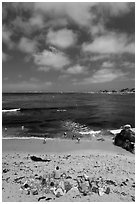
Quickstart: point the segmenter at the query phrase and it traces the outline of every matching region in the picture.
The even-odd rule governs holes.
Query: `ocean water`
[[[46,136],[50,138],[57,137],[61,135],[65,132],[70,132],[74,133],[85,132],[83,133],[100,131],[115,129],[119,129],[122,125],[127,124],[131,124],[132,127],[135,127],[135,94],[126,94],[122,95],[118,94],[103,94],[93,93],[95,94],[87,93],[18,93],[10,94],[4,93],[2,96],[2,124],[3,128],[16,128],[20,130],[23,125],[25,134],[18,134],[19,138],[22,135],[26,137],[41,137]]]

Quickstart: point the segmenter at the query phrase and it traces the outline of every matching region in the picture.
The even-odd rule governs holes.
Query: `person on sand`
[[[44,144],[46,144],[46,138],[44,138],[43,143]]]
[[[73,135],[72,138],[73,141],[76,137],[76,135]]]
[[[60,172],[59,166],[58,165],[55,169],[54,174],[54,178],[56,179],[60,179],[60,175],[61,177]]]
[[[64,133],[64,137],[66,138],[67,137],[67,133],[65,131]]]
[[[77,142],[80,143],[80,137],[77,137]]]

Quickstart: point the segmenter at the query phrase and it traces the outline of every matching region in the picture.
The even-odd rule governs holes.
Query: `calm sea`
[[[132,127],[135,127],[135,94],[127,94],[123,95],[117,94],[102,94],[80,93],[21,93],[15,94],[2,94],[2,110],[11,110],[2,113],[2,120],[3,128],[21,128],[21,125],[25,127],[26,136],[42,136],[43,133],[49,137],[55,137],[60,134],[63,134],[63,132],[82,132],[103,130],[118,129],[125,124],[131,124]],[[20,109],[17,111],[12,109]]]

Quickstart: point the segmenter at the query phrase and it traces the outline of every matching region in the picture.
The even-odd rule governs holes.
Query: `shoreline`
[[[126,155],[129,156],[134,157],[134,154],[131,153],[120,147],[114,145],[112,139],[113,138],[108,138],[103,141],[99,140],[96,139],[98,138],[86,139],[81,139],[80,143],[79,144],[76,140],[66,139],[55,138],[53,139],[47,139],[47,140],[46,144],[43,144],[43,139],[35,139],[29,138],[31,139],[2,139],[2,153],[7,152],[11,152],[16,153],[14,152],[19,152],[36,153],[34,154],[41,153],[64,153],[68,152],[85,151],[96,152],[94,151],[102,152]]]

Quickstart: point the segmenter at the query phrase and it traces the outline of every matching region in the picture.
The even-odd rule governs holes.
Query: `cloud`
[[[14,33],[18,34],[19,32],[19,34],[22,33],[26,35],[30,35],[32,32],[32,26],[31,26],[29,21],[27,18],[26,20],[21,17],[22,16],[17,16],[11,23],[13,27]]]
[[[106,61],[102,63],[102,67],[105,68],[110,68],[114,67],[114,63],[107,61]]]
[[[57,70],[61,70],[62,68],[70,63],[70,61],[67,56],[63,53],[58,51],[59,52],[54,52],[47,50],[43,50],[43,52],[39,53],[33,55],[34,59],[34,63],[39,66],[42,67],[43,71],[44,71],[44,67],[45,67],[45,71],[47,71],[47,67],[53,68],[53,69]]]
[[[2,53],[2,61],[5,62],[9,59],[9,55],[3,52]]]
[[[92,43],[84,43],[82,46],[83,51],[85,52],[98,53],[102,54],[106,54],[113,53],[111,54],[128,53],[132,53],[132,55],[135,51],[135,46],[134,42],[130,42],[130,40],[127,35],[123,34],[110,33],[112,34],[104,35],[103,35],[94,39]]]
[[[135,63],[126,61],[125,61],[120,65],[123,67],[128,68],[132,68],[130,69],[135,68]]]
[[[103,22],[99,22],[98,24],[96,23],[95,25],[91,25],[90,32],[92,36],[92,37],[96,37],[95,36],[103,34],[107,32],[106,30]]]
[[[36,28],[40,28],[40,29],[44,27],[44,20],[42,15],[38,14],[33,16],[29,19],[30,26],[31,25],[33,28],[34,26],[36,30]]]
[[[42,66],[44,67],[38,67],[38,71],[42,71],[47,72],[50,70],[50,67]]]
[[[26,53],[30,53],[30,54],[36,51],[37,49],[37,42],[35,40],[31,40],[25,37],[22,37],[19,42],[18,47],[19,50]]]
[[[36,11],[41,11],[45,14],[51,15],[51,14],[57,17],[63,17],[61,16],[67,17],[71,20],[80,25],[81,26],[87,26],[91,21],[94,16],[92,16],[92,13],[90,11],[91,7],[95,5],[96,3],[87,2],[85,3],[76,2],[70,3],[65,2],[57,3],[41,3],[35,2],[34,5]]]
[[[82,66],[77,64],[77,65],[70,67],[66,70],[65,69],[65,73],[70,74],[83,74],[84,72],[84,74],[88,71],[85,69],[86,68]]]
[[[113,80],[119,78],[119,77],[123,77],[127,74],[125,73],[124,73],[119,70],[110,69],[104,68],[105,69],[101,69],[97,71],[90,77],[84,79],[83,82],[80,83],[84,84],[99,83],[103,83],[113,81]]]
[[[57,31],[50,30],[47,35],[47,43],[57,46],[61,48],[67,48],[75,44],[76,42],[76,34],[71,30],[66,29],[62,29]]]
[[[43,91],[48,89],[51,85],[52,87],[52,83],[51,81],[43,82],[38,81],[34,81],[30,79],[30,81],[24,81],[9,83],[4,83],[2,89],[3,87],[3,91],[7,91],[5,90],[12,91],[16,91],[14,90],[19,91],[40,91],[44,90]]]
[[[91,61],[95,61],[102,60],[106,58],[109,58],[110,56],[110,54],[97,54],[99,55],[95,55],[91,56],[89,60]]]
[[[11,40],[12,32],[13,31],[9,30],[7,26],[3,25],[2,30],[2,42],[7,45],[8,48],[11,49],[15,46],[14,42]]]
[[[97,8],[99,12],[103,12],[103,14],[105,14],[113,16],[121,15],[127,13],[131,10],[131,4],[128,2],[102,2],[104,3],[99,3],[98,8]]]

